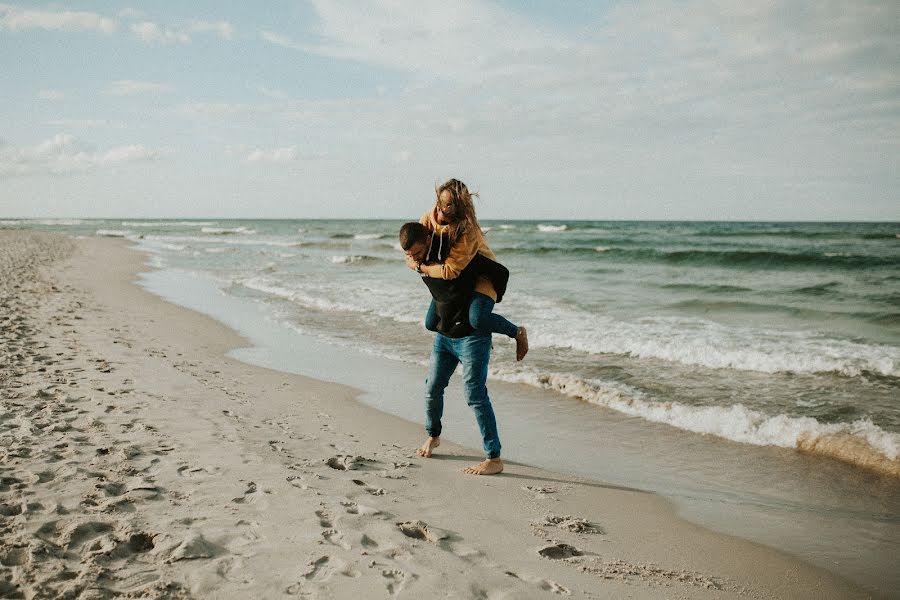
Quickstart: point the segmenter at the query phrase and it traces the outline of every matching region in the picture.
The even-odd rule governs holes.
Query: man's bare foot
[[[471,467],[468,467],[463,471],[468,474],[481,475],[492,475],[502,473],[503,469],[503,461],[499,458],[494,459],[486,459],[480,463]]]
[[[440,441],[439,437],[429,437],[426,441],[421,447],[416,450],[416,455],[427,458],[431,457],[434,449],[440,445]]]
[[[516,344],[516,360],[521,361],[527,353],[529,348],[528,343],[527,332],[524,327],[519,327],[515,336]]]

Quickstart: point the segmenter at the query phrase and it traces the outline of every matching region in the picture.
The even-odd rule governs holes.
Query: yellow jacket
[[[487,244],[483,234],[478,227],[468,227],[454,242],[446,259],[443,263],[431,265],[422,265],[422,272],[431,277],[448,280],[457,278],[478,252],[496,262],[496,257]],[[438,236],[442,233],[449,234],[453,227],[439,224],[436,215],[436,206],[423,215],[419,221]],[[497,295],[492,283],[486,276],[479,276],[476,282],[475,291],[486,295],[496,301]]]

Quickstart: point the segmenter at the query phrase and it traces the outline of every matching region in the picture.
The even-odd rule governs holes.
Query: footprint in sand
[[[548,591],[558,595],[571,595],[571,590],[551,580],[548,580],[537,577],[519,575],[510,571],[505,571],[506,575],[535,585],[544,591]]]
[[[446,531],[435,528],[431,528],[424,522],[419,520],[396,523],[401,532],[408,537],[427,541],[437,544],[442,540],[450,539],[450,534]]]
[[[345,507],[347,514],[356,515],[369,516],[383,520],[386,520],[392,518],[391,514],[372,507],[360,504],[350,500],[341,501],[341,505]]]
[[[357,470],[367,461],[363,456],[341,455],[336,455],[325,460],[326,465],[331,468],[337,470]]]
[[[315,582],[327,581],[332,575],[334,571],[333,566],[328,566],[331,560],[329,556],[325,555],[317,559],[308,563],[310,568],[301,576],[308,581],[317,581]]]
[[[588,534],[601,534],[605,532],[597,525],[591,523],[585,519],[568,515],[564,516],[548,515],[540,522],[532,523],[532,527],[554,527],[575,533]]]
[[[319,519],[319,525],[324,528],[331,528],[333,524],[330,515],[325,509],[315,510],[315,514]]]
[[[178,475],[187,478],[206,475],[215,475],[220,471],[220,467],[195,467],[188,465],[183,465],[177,469]]]
[[[251,504],[257,502],[265,492],[258,490],[257,483],[250,481],[246,490],[243,495],[232,499],[232,502],[238,504]]]
[[[292,475],[285,478],[293,487],[303,490],[308,490],[310,486],[304,481],[302,476]]]
[[[401,592],[407,580],[408,576],[405,572],[397,569],[387,569],[382,571],[382,575],[387,581],[387,590],[390,595],[395,596]]]
[[[356,485],[361,486],[368,493],[375,496],[381,496],[385,494],[384,489],[370,486],[361,480],[355,479],[351,481]]]
[[[555,543],[536,550],[541,556],[555,560],[559,560],[581,556],[585,553],[572,546],[564,543]]]
[[[343,534],[339,531],[335,529],[326,529],[321,534],[323,538],[332,544],[346,550],[351,550],[351,545],[343,540]]]

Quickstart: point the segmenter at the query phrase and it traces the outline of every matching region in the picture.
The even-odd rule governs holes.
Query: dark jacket
[[[497,293],[497,303],[501,301],[506,289],[510,272],[502,265],[480,254],[475,256],[457,278],[448,280],[423,276],[423,281],[429,289],[435,302],[436,311],[439,318],[437,328],[440,333],[452,338],[465,337],[475,331],[469,322],[469,307],[474,294],[476,280],[480,274],[490,278]],[[432,248],[425,262],[441,262],[442,256],[437,256],[438,248],[445,248],[448,253],[450,244],[432,244]]]

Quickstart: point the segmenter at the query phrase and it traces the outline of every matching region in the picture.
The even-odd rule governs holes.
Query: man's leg
[[[437,334],[434,342],[429,364],[429,372],[426,380],[425,403],[425,428],[430,438],[416,451],[418,455],[426,458],[431,456],[433,451],[440,443],[439,437],[442,429],[441,422],[444,400],[444,391],[459,361],[448,346],[448,339],[441,334]]]
[[[486,383],[491,347],[491,335],[471,335],[455,341],[463,367],[463,379],[464,391],[467,403],[473,409],[483,440],[483,449],[488,458],[481,463],[465,469],[465,473],[484,475],[496,474],[502,472],[504,463],[500,460],[501,446],[494,413],[488,394]]]

